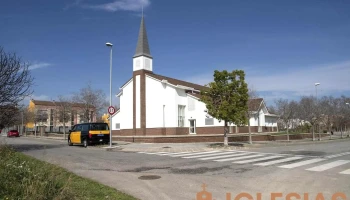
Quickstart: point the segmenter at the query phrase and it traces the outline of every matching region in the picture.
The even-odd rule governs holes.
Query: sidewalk
[[[229,147],[224,147],[222,143],[211,142],[199,143],[134,143],[119,141],[114,142],[114,145],[118,148],[114,149],[119,151],[134,152],[187,152],[202,151],[225,150],[240,150],[256,148],[275,146],[283,146],[311,144],[315,144],[327,142],[334,142],[345,141],[350,140],[350,138],[345,137],[342,139],[337,136],[332,136],[332,139],[325,137],[321,138],[321,141],[318,141],[318,137],[315,138],[315,142],[311,139],[295,140],[286,141],[288,140],[268,141],[253,141],[253,145],[245,142],[235,142],[229,143]]]
[[[300,140],[294,140],[286,141],[288,140],[266,141],[253,141],[253,145],[246,142],[230,142],[228,147],[224,147],[222,141],[221,143],[215,142],[191,143],[135,143],[120,141],[113,141],[113,148],[108,148],[107,149],[108,145],[96,146],[91,146],[91,147],[100,149],[104,148],[108,151],[114,151],[137,152],[189,152],[202,151],[225,150],[240,150],[256,148],[276,146],[304,145],[305,144],[314,144],[328,142],[336,142],[350,140],[345,134],[342,140],[340,135],[333,135],[331,140],[329,136],[321,138],[321,141],[318,141],[318,137],[316,134],[315,141],[309,138]],[[38,136],[28,135],[27,138],[46,139],[65,141],[64,140],[63,136],[59,137],[41,136],[43,137]]]
[[[20,136],[23,137],[33,138],[40,139],[45,139],[60,140],[65,140],[63,136],[62,137],[48,136],[44,136],[36,135],[38,136],[30,135],[26,135],[28,136],[22,135],[24,136]]]

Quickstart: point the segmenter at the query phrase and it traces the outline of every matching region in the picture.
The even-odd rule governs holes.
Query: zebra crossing
[[[275,166],[280,168],[289,169],[299,168],[306,167],[306,171],[320,172],[332,169],[338,167],[343,166],[349,167],[349,169],[343,170],[340,169],[338,173],[341,174],[350,175],[350,160],[329,160],[329,159],[338,157],[346,155],[350,155],[350,152],[346,152],[344,153],[331,156],[327,156],[322,158],[313,156],[296,155],[288,154],[266,153],[245,151],[233,150],[222,151],[218,150],[211,151],[187,152],[179,152],[175,153],[167,152],[137,152],[143,154],[162,156],[176,157],[186,159],[194,159],[203,161],[224,162],[230,162],[234,164],[251,164],[255,166],[265,167],[266,166]]]

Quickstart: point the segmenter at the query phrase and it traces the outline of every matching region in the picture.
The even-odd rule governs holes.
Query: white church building
[[[120,108],[112,117],[112,122],[113,140],[137,142],[196,142],[223,141],[224,126],[224,122],[220,122],[207,114],[205,104],[200,101],[200,91],[204,86],[160,75],[153,72],[153,58],[151,55],[146,32],[144,17],[142,17],[141,22],[135,56],[133,56],[133,76],[123,85],[119,88],[120,90],[116,96],[120,99]],[[250,100],[248,105],[249,109],[255,115],[250,118],[251,132],[273,132],[277,131],[277,123],[278,115],[270,114],[262,98]],[[230,134],[243,133],[248,133],[248,126],[244,126],[238,127],[231,123],[230,128]]]

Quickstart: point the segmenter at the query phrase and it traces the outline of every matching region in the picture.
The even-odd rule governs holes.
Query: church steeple
[[[140,28],[139,30],[138,41],[134,58],[140,56],[146,56],[152,58],[150,51],[149,45],[148,42],[147,34],[146,29],[144,17],[142,16]]]
[[[133,71],[143,70],[152,71],[153,69],[153,59],[151,55],[148,41],[146,29],[145,22],[143,14],[142,15],[141,22],[139,32],[135,55],[133,57]]]

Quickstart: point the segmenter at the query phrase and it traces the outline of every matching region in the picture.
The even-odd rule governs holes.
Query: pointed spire
[[[143,14],[142,15],[141,23],[139,31],[138,41],[135,54],[134,57],[142,56],[146,56],[152,58],[150,51],[146,30]]]

